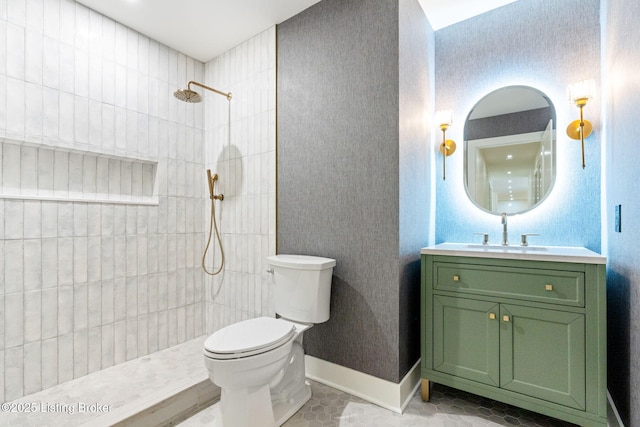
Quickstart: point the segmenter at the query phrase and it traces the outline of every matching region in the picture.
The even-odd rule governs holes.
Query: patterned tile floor
[[[0,427],[29,426],[81,426],[111,425],[109,421],[119,414],[136,408],[152,394],[174,389],[176,384],[187,381],[195,383],[206,380],[208,374],[202,360],[202,345],[205,337],[200,337],[186,343],[97,372],[20,399],[15,402],[39,403],[39,410],[34,413],[16,413],[0,412]],[[285,423],[284,427],[384,427],[406,426],[463,427],[488,426],[568,427],[573,425],[437,384],[433,385],[430,402],[424,403],[417,392],[402,415],[391,412],[361,399],[319,383],[310,381],[313,395],[303,408]],[[212,425],[220,405],[216,403],[182,422],[181,427],[195,427]],[[98,403],[109,406],[109,414],[82,412],[78,410],[81,403]],[[42,411],[42,403],[61,405],[62,409],[51,408]],[[615,418],[610,415],[610,426],[617,426]],[[65,408],[75,409],[68,412]]]
[[[414,397],[402,415],[387,410],[348,394],[316,382],[311,382],[313,396],[292,418],[285,423],[283,427],[391,427],[402,426],[465,427],[488,426],[567,427],[574,425],[531,412],[437,384],[433,385],[430,402],[423,402],[418,392]],[[216,417],[217,403],[181,423],[180,427],[199,427],[212,425]]]

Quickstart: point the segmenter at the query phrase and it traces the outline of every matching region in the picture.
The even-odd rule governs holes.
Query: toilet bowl
[[[222,329],[208,338],[204,345],[205,363],[211,380],[221,388],[220,419],[219,426],[279,426],[296,412],[311,396],[310,389],[304,379],[304,353],[300,344],[302,333],[308,326],[293,323],[283,319],[261,317],[237,323]]]
[[[332,270],[336,261],[328,258],[292,255],[278,255],[267,258],[274,271],[276,312],[284,317],[260,317],[239,322],[223,328],[213,334],[204,343],[204,359],[211,381],[222,389],[218,415],[214,425],[228,427],[267,427],[280,426],[306,403],[311,396],[311,390],[305,379],[304,351],[302,345],[303,332],[314,324],[326,321],[330,315],[328,309]],[[295,320],[288,319],[286,314],[293,314]]]

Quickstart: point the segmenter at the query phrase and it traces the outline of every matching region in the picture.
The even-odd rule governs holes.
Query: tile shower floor
[[[291,418],[282,427],[335,427],[344,426],[367,427],[426,426],[439,427],[512,426],[568,427],[574,425],[457,390],[434,383],[431,393],[431,402],[423,402],[418,391],[402,415],[390,411],[348,394],[319,383],[310,381],[312,389],[312,398]],[[179,427],[198,427],[211,426],[217,415],[218,402],[181,423]]]
[[[202,360],[202,348],[206,337],[203,336],[178,345],[105,369],[21,398],[10,403],[14,404],[14,410],[5,410],[5,404],[0,412],[0,427],[10,427],[21,426],[25,427],[88,426],[93,427],[110,426],[144,410],[149,403],[173,394],[176,390],[208,379],[208,374]]]

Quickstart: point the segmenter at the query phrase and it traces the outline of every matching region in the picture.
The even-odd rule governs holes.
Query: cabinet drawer
[[[504,267],[485,266],[479,265],[435,262],[433,273],[433,286],[434,290],[520,299],[531,301],[584,307],[584,272]]]

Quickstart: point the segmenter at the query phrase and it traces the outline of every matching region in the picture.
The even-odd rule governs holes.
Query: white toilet
[[[280,426],[304,405],[311,396],[311,390],[305,379],[304,352],[302,346],[302,333],[314,324],[328,321],[329,315],[332,271],[337,261],[328,258],[298,255],[275,255],[266,258],[274,273],[275,289],[274,298],[275,310],[279,318],[263,317],[246,320],[225,327],[208,337],[204,345],[205,364],[212,382],[221,388],[220,412],[216,419],[216,425],[227,427],[265,427]]]

